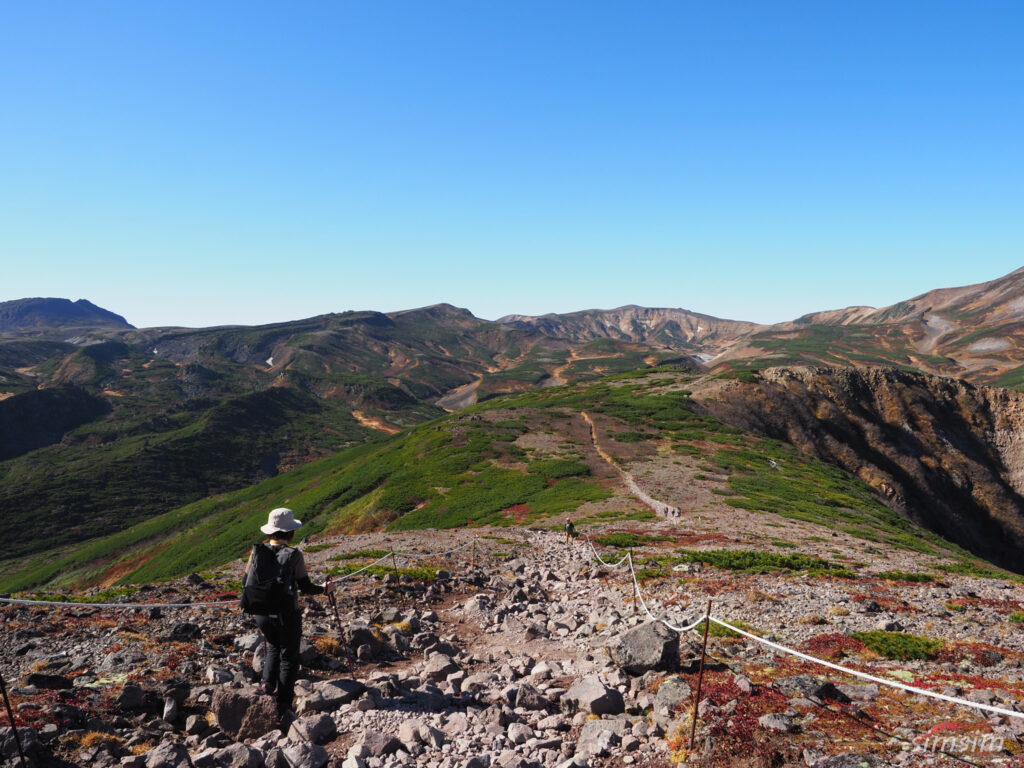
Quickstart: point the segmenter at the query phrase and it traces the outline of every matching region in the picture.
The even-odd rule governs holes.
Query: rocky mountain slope
[[[6,429],[0,441],[0,498],[10,513],[0,518],[0,534],[6,541],[3,559],[116,531],[187,502],[248,485],[327,454],[444,414],[435,403],[454,390],[463,390],[460,406],[496,395],[656,364],[679,356],[617,341],[578,345],[476,319],[464,310],[441,305],[399,313],[348,313],[252,328],[97,330],[92,337],[70,341],[10,334],[0,341],[0,422]]]
[[[654,496],[684,511],[680,519],[657,518],[641,507],[619,478],[609,482],[609,497],[572,512],[584,536],[566,545],[556,516],[533,526],[330,535],[324,531],[304,545],[314,578],[348,573],[392,550],[400,552],[397,578],[389,559],[343,584],[339,622],[322,600],[306,601],[302,677],[297,688],[297,720],[281,724],[271,701],[254,688],[263,648],[252,624],[232,607],[188,606],[233,597],[243,560],[158,586],[84,590],[62,597],[106,603],[186,603],[180,608],[0,605],[0,671],[12,685],[12,702],[31,768],[72,765],[195,768],[232,765],[366,768],[372,766],[617,768],[621,766],[808,766],[949,765],[947,752],[984,766],[1019,766],[1024,728],[1022,719],[943,703],[850,676],[714,628],[700,690],[696,742],[690,749],[691,714],[698,685],[701,631],[677,632],[649,620],[644,608],[675,626],[690,625],[711,605],[712,615],[812,656],[899,683],[1014,712],[1024,712],[1024,593],[1019,579],[961,556],[911,525],[906,538],[874,542],[838,528],[830,516],[804,519],[725,503],[737,500],[708,490],[734,490],[723,454],[772,451],[772,442],[685,442],[701,452],[642,449],[616,431],[609,411],[593,415],[600,448]],[[598,446],[576,441],[572,429],[553,439],[541,429],[520,444],[546,462],[575,450],[600,467]],[[793,492],[803,479],[830,493],[814,462],[775,448],[773,470]],[[17,765],[11,731],[0,727],[0,766]],[[631,547],[644,604],[638,602],[631,573],[614,562]],[[735,432],[716,431],[705,436],[739,440]],[[612,407],[627,405],[609,393]]]
[[[511,315],[499,318],[497,322],[520,329],[538,331],[550,337],[582,342],[604,339],[615,339],[694,353],[702,360],[709,360],[728,350],[740,340],[764,328],[754,323],[726,320],[681,309],[651,308],[630,305],[611,310],[588,310],[564,314],[550,314],[539,316]]]
[[[879,437],[870,444],[878,451],[874,471],[844,470],[791,445],[763,436],[772,429],[769,415],[751,431],[729,423],[735,410],[757,412],[751,404],[765,398],[763,385],[681,373],[632,374],[493,400],[393,437],[327,457],[242,490],[205,499],[152,518],[110,537],[26,563],[11,563],[0,583],[0,589],[23,589],[48,583],[59,585],[152,581],[211,567],[244,553],[265,509],[286,503],[301,512],[308,533],[462,527],[466,525],[535,523],[623,496],[620,467],[636,464],[634,482],[647,489],[646,475],[659,479],[655,488],[687,496],[677,507],[685,513],[703,505],[757,509],[795,520],[810,520],[871,542],[965,556],[967,546],[987,554],[975,534],[1001,524],[1000,555],[1014,552],[1015,479],[998,457],[997,442],[984,423],[963,423],[955,401],[942,401],[923,381],[910,414],[931,414],[929,428],[960,443],[965,455],[947,458],[940,437],[919,440],[917,455],[905,460],[906,474],[894,474],[883,453],[892,447]],[[834,416],[834,432],[904,433],[883,421],[890,403],[876,413],[862,407],[853,426]],[[943,473],[931,470],[938,460],[961,468],[974,491],[973,507],[960,506]],[[719,408],[724,421],[708,414]]]
[[[73,301],[61,298],[29,298],[17,300],[0,302],[0,334],[14,332],[33,335],[60,332],[66,335],[70,329],[129,329],[133,327],[121,316],[99,307],[84,299]]]
[[[856,307],[816,313],[754,333],[733,347],[714,363],[743,368],[803,364],[870,366],[875,365],[896,365],[996,386],[1015,387],[1024,383],[1024,268],[995,280],[971,286],[935,290],[885,308]]]
[[[253,328],[133,329],[110,325],[65,329],[58,318],[47,330],[10,330],[0,335],[0,500],[18,512],[0,521],[0,532],[10,543],[3,559],[37,552],[42,543],[71,543],[112,531],[211,494],[240,488],[314,459],[497,396],[665,364],[693,370],[704,360],[713,373],[742,373],[784,363],[871,366],[888,365],[1014,386],[1024,366],[1018,337],[1024,297],[1024,270],[989,283],[933,292],[882,310],[861,308],[818,314],[768,329],[676,310],[625,308],[537,318],[510,317],[497,324],[446,304],[398,313],[353,312]],[[955,535],[974,541],[994,528],[962,530]]]
[[[713,616],[819,659],[977,704],[1024,712],[1024,589],[1021,578],[988,564],[884,505],[869,483],[780,441],[720,421],[707,411],[777,397],[793,382],[813,393],[834,386],[858,393],[855,372],[779,371],[749,382],[664,372],[642,373],[489,400],[463,413],[298,468],[248,489],[191,505],[2,580],[1,590],[36,588],[19,596],[88,602],[67,608],[0,604],[0,671],[12,684],[13,706],[34,768],[75,765],[202,768],[228,765],[368,768],[490,766],[593,768],[633,765],[762,766],[947,765],[951,734],[971,745],[975,765],[1018,765],[1024,727],[1020,719],[929,700],[805,661],[713,627],[694,750],[689,747],[690,714],[697,686],[700,633],[677,633],[649,622],[644,607],[678,628],[693,623],[711,603]],[[307,635],[295,722],[281,727],[272,703],[252,685],[262,659],[258,634],[235,609],[187,605],[233,598],[247,550],[269,507],[290,504],[305,521],[303,546],[315,577],[343,577],[369,565],[342,589],[341,628],[322,601],[309,601],[304,621]],[[961,441],[938,411],[975,403],[967,386],[935,398],[950,383],[881,370],[879,384],[912,391],[914,404],[927,406],[930,428]],[[596,561],[590,541],[607,564],[631,550],[645,604],[638,603],[629,571]],[[0,766],[15,765],[12,732],[0,728]],[[186,603],[184,607],[98,608],[88,603]],[[586,536],[566,545],[560,529],[568,515]],[[898,413],[881,395],[858,415]],[[658,517],[641,499],[658,499],[679,517]]]

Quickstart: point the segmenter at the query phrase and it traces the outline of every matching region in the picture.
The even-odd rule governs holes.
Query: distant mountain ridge
[[[15,331],[30,331],[76,327],[87,328],[92,327],[103,328],[134,329],[124,317],[99,307],[84,299],[73,301],[62,298],[27,298],[12,301],[0,302],[0,333]]]
[[[976,383],[1015,388],[1024,384],[1024,267],[995,280],[968,286],[938,289],[883,308],[855,307],[809,314],[798,319],[759,330],[734,345],[713,363],[721,370],[786,365],[851,365],[856,367],[886,365],[910,367],[928,373],[963,378]]]
[[[628,307],[535,317],[509,315],[498,322],[476,318],[467,310],[445,304],[395,312],[346,312],[263,326],[134,329],[121,317],[82,300],[28,299],[0,304],[6,322],[0,330],[0,400],[5,428],[0,464],[0,500],[10,512],[0,518],[0,533],[10,557],[111,532],[192,500],[243,487],[350,446],[358,445],[495,397],[664,366],[727,379],[756,379],[758,371],[777,366],[890,367],[964,379],[971,383],[1024,388],[1024,269],[985,284],[932,291],[883,309],[856,307],[815,314],[770,327],[675,309]]]
[[[721,319],[683,309],[651,308],[628,305],[610,310],[587,310],[563,314],[549,314],[538,316],[510,315],[500,318],[497,322],[524,330],[535,330],[551,337],[583,342],[606,338],[658,346],[694,353],[707,361],[727,350],[741,339],[765,327],[754,323]]]

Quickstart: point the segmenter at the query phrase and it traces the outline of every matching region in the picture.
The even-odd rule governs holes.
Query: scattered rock
[[[628,673],[635,675],[639,675],[650,670],[676,670],[679,664],[679,635],[659,621],[650,621],[626,632],[610,649],[613,661]]]
[[[570,710],[577,710],[598,715],[623,713],[625,709],[623,697],[619,692],[604,685],[596,675],[590,675],[575,683],[562,698],[562,703],[567,703]]]

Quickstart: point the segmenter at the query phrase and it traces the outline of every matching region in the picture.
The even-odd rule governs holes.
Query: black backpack
[[[246,613],[258,615],[278,615],[295,610],[295,584],[294,577],[296,548],[286,546],[276,550],[265,544],[261,543],[255,545],[241,596],[241,608]]]

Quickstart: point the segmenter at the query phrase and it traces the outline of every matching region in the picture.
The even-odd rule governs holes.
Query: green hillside
[[[434,404],[444,393],[472,384],[479,400],[559,381],[573,381],[645,366],[673,355],[610,340],[594,350],[478,319],[464,310],[442,305],[399,313],[351,312],[263,326],[202,329],[109,330],[85,346],[33,338],[0,338],[0,500],[7,511],[0,519],[1,562],[120,531],[157,515],[216,494],[244,488],[305,463],[441,416],[446,411]]]
[[[691,376],[680,371],[649,374],[632,374],[490,400],[472,408],[336,454],[234,492],[206,498],[145,521],[119,533],[21,563],[21,570],[0,577],[1,591],[158,581],[221,565],[243,555],[259,535],[257,529],[273,506],[290,506],[304,522],[303,537],[378,529],[443,528],[471,525],[555,525],[566,512],[579,517],[581,505],[596,501],[594,514],[604,521],[639,515],[644,509],[624,491],[616,470],[595,452],[582,411],[590,413],[599,425],[601,445],[622,466],[696,467],[720,504],[776,516],[783,528],[787,519],[812,522],[868,541],[939,555],[962,555],[952,545],[912,524],[882,505],[864,483],[831,465],[800,456],[789,446],[742,432],[698,412],[685,388]],[[600,511],[612,501],[617,509]]]

